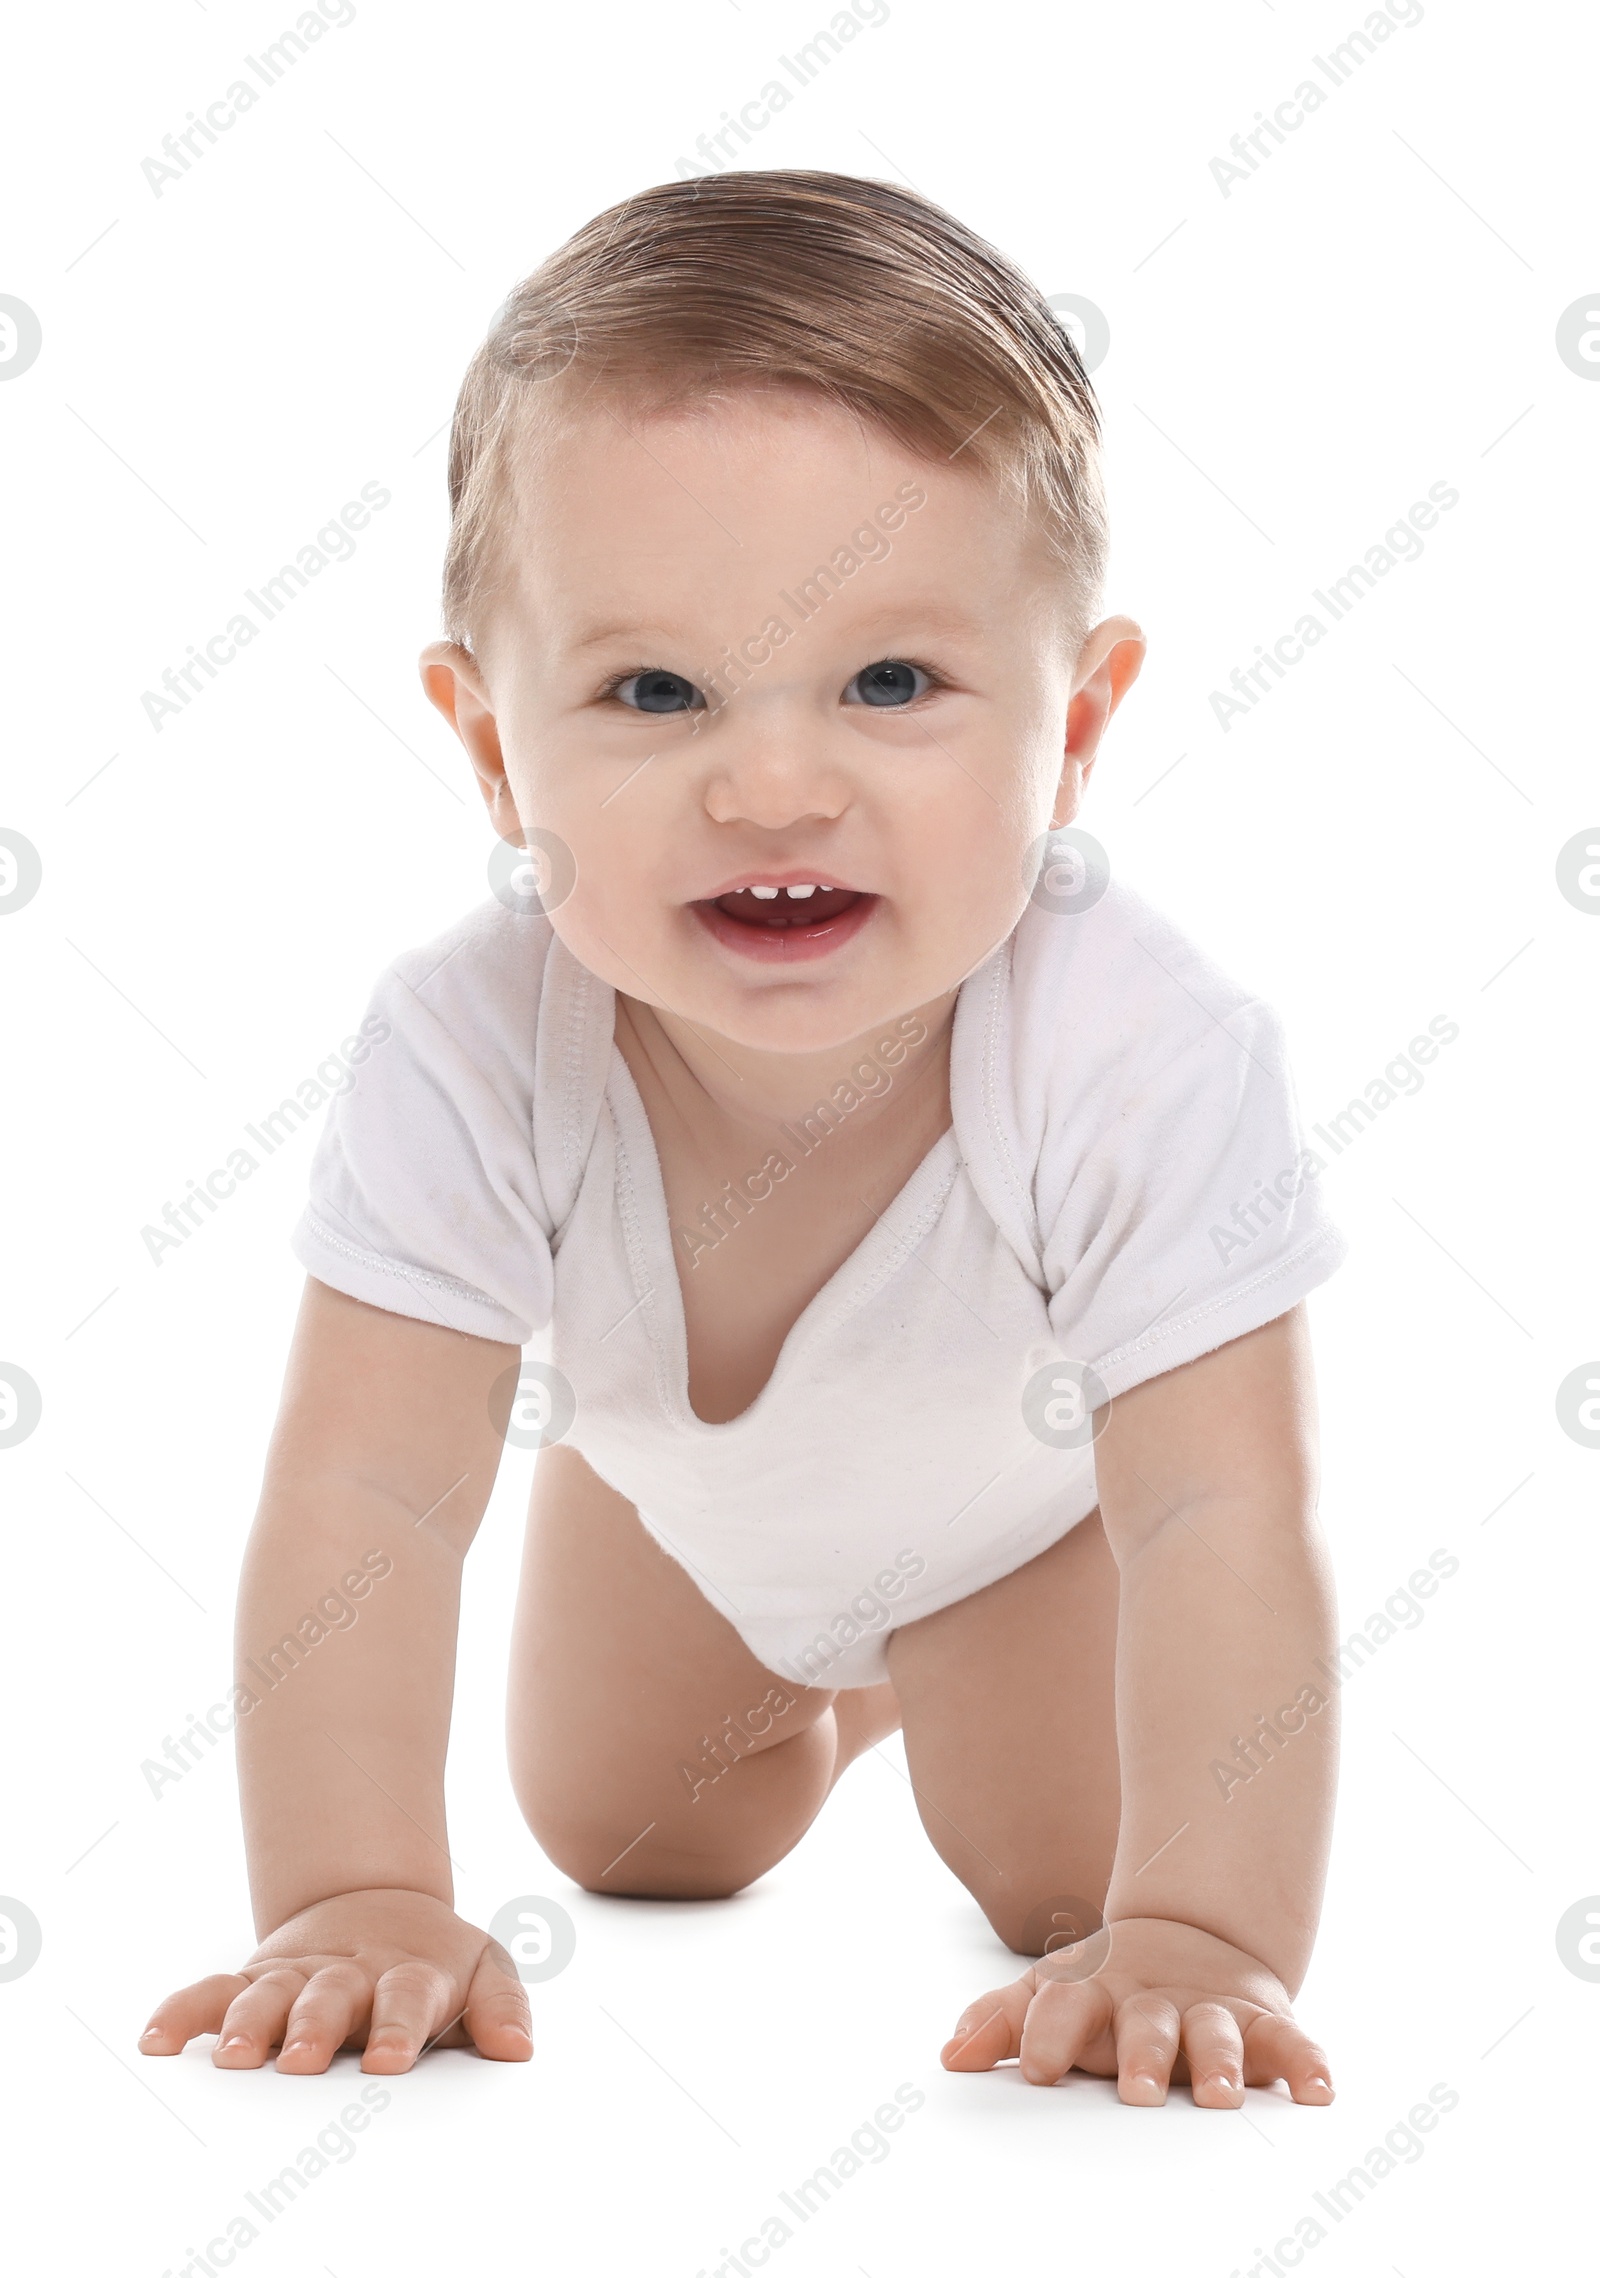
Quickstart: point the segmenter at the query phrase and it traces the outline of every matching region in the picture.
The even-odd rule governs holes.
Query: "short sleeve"
[[[1058,1185],[1059,1205],[1044,1235],[1044,1266],[1052,1328],[1062,1353],[1090,1363],[1111,1396],[1192,1360],[1286,1313],[1335,1270],[1344,1254],[1344,1241],[1326,1213],[1320,1182],[1323,1162],[1302,1138],[1280,1024],[1267,1005],[1247,1000],[1175,1050],[1162,1067],[1148,1068]]]
[[[540,961],[528,958],[529,931],[506,932],[494,913],[477,916],[437,943],[397,961],[379,979],[356,1037],[346,1040],[351,1082],[335,1096],[311,1166],[308,1204],[290,1240],[295,1254],[315,1278],[374,1307],[519,1346],[549,1324],[552,1304],[551,1227],[534,1157],[531,1100]]]

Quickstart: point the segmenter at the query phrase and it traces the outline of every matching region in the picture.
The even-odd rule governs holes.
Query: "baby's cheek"
[[[649,903],[642,887],[629,893],[608,891],[603,883],[584,879],[582,873],[569,899],[548,914],[556,936],[577,961],[622,994],[660,1000],[671,994],[671,963],[658,910]]]
[[[971,842],[945,874],[942,890],[922,896],[922,922],[947,953],[966,953],[971,965],[1009,935],[1026,908],[1039,866],[1026,843],[992,832],[983,839]]]

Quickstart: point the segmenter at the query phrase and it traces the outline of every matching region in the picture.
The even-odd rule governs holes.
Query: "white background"
[[[1123,873],[1288,1018],[1306,1120],[1335,1113],[1439,1013],[1461,1034],[1326,1174],[1352,1257],[1314,1304],[1328,1447],[1325,1513],[1350,1629],[1441,1547],[1460,1570],[1346,1688],[1347,1759],[1328,1912],[1300,2011],[1334,2054],[1341,2095],[1326,2112],[1253,2091],[1243,2114],[1122,2110],[1108,2084],[942,2075],[936,2051],[965,2002],[1018,1969],[922,1837],[896,1742],[853,1768],[800,1850],[734,1903],[673,1908],[587,1898],[540,1859],[509,1795],[501,1735],[505,1643],[529,1457],[511,1454],[470,1567],[450,1792],[461,1911],[481,1922],[519,1893],[556,1896],[577,1920],[577,1958],[537,1999],[532,2066],[432,2055],[339,2165],[239,2258],[249,2275],[494,2270],[708,2272],[905,2080],[927,2101],[872,2166],[773,2259],[786,2278],[1015,2269],[1242,2272],[1437,2081],[1460,2105],[1307,2260],[1319,2276],[1547,2268],[1593,2143],[1592,2051],[1600,1991],[1561,1965],[1555,1922],[1600,1883],[1590,1744],[1597,1454],[1558,1427],[1555,1387],[1600,1350],[1592,1195],[1597,917],[1557,893],[1557,850],[1600,818],[1592,689],[1596,385],[1556,354],[1560,314],[1600,286],[1593,186],[1595,33],[1579,8],[1428,4],[1226,198],[1209,165],[1364,18],[1358,0],[1235,0],[1116,9],[897,1],[759,136],[748,161],[907,178],[1111,326],[1100,391],[1116,543],[1111,601],[1145,623],[1151,664],[1112,733],[1084,818]],[[159,198],[140,167],[293,19],[292,4],[101,4],[12,19],[0,286],[39,314],[40,358],[2,387],[7,729],[0,821],[40,849],[45,884],[0,930],[9,1101],[0,1352],[41,1386],[43,1423],[1,1458],[10,1775],[0,1881],[44,1926],[38,1965],[1,1988],[8,2202],[32,2269],[175,2272],[356,2093],[355,2059],[312,2081],[139,2059],[134,2037],[163,1991],[249,1951],[243,1859],[225,1749],[153,1799],[139,1766],[228,1687],[230,1604],[301,1277],[288,1249],[313,1139],[303,1132],[158,1267],[140,1234],[351,1030],[379,967],[483,897],[489,836],[462,759],[417,686],[446,528],[443,431],[463,367],[506,289],[595,211],[663,177],[829,18],[824,0],[694,0],[568,10],[367,0]],[[370,480],[393,494],[361,539],[158,735],[140,699]],[[1208,699],[1438,480],[1461,493],[1428,540],[1226,735]]]

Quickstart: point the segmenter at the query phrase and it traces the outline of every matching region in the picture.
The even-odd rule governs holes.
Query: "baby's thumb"
[[[1022,2027],[1033,1992],[1026,1978],[980,1997],[964,2010],[952,2035],[941,2051],[941,2062],[946,2070],[985,2070],[1020,2053]]]
[[[530,2012],[526,1991],[505,1948],[491,1939],[485,1946],[468,1989],[465,2023],[472,2042],[484,2056],[502,2061],[527,2061],[533,2053]]]

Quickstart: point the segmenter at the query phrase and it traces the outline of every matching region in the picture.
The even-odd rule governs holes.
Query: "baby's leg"
[[[787,1684],[759,1662],[687,1573],[650,1538],[631,1504],[599,1480],[574,1450],[558,1446],[542,1453],[537,1465],[514,1636],[509,1701],[509,1750],[514,1787],[529,1826],[550,1858],[584,1887],[622,1895],[723,1897],[751,1882],[794,1846],[852,1755],[897,1726],[898,1710],[891,1684],[840,1692]]]
[[[1099,1911],[1104,1905],[1119,1825],[1119,1781],[1114,1709],[1114,1667],[1119,1578],[1097,1511],[1045,1552],[1002,1580],[891,1635],[887,1655],[903,1718],[906,1755],[923,1822],[936,1850],[977,1899],[999,1936],[1017,1952],[1036,1955],[1098,1926],[1070,1901]]]

